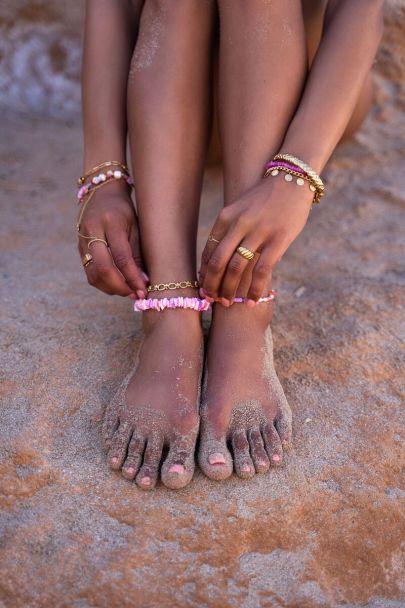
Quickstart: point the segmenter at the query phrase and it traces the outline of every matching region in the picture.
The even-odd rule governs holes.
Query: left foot
[[[291,411],[274,368],[272,337],[270,328],[271,304],[259,304],[251,310],[244,304],[233,304],[229,309],[216,304],[211,325],[206,368],[206,384],[202,401],[199,464],[203,472],[212,479],[221,480],[229,477],[234,469],[240,478],[252,478],[254,474],[267,471],[270,466],[278,466],[282,463],[283,450],[289,447],[291,439]],[[228,442],[232,449],[232,455],[227,446]]]

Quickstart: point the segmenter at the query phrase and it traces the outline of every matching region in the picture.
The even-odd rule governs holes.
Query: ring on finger
[[[255,254],[256,253],[251,250],[245,247],[241,246],[239,246],[236,250],[237,253],[249,261],[252,261],[254,258]]]
[[[89,246],[96,242],[100,242],[104,244],[107,248],[108,246],[108,244],[106,240],[102,238],[94,237],[95,238],[91,238],[87,244],[88,249],[91,247]]]
[[[207,241],[210,242],[214,242],[218,244],[221,242],[212,235],[214,234],[210,234],[208,237]]]
[[[82,258],[82,264],[85,269],[89,264],[91,264],[93,261],[93,257],[90,253],[86,253]]]

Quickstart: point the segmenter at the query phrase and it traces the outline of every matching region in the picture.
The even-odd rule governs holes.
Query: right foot
[[[143,313],[145,337],[140,351],[138,365],[129,382],[125,381],[116,397],[108,407],[105,415],[103,427],[103,439],[108,452],[108,460],[112,469],[121,470],[124,477],[135,481],[141,489],[151,489],[156,485],[164,448],[168,449],[168,453],[161,467],[161,479],[167,487],[175,489],[185,487],[191,480],[194,470],[194,453],[199,424],[198,405],[203,353],[203,346],[200,316],[195,311],[176,309],[162,312],[150,311]]]

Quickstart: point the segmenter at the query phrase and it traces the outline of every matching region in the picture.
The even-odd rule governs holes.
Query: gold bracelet
[[[147,287],[147,292],[149,293],[157,291],[171,290],[184,289],[191,287],[198,288],[198,281],[182,281],[180,282],[175,282],[155,284],[151,285]]]
[[[325,186],[322,180],[318,174],[308,165],[300,159],[292,155],[286,153],[282,154],[280,153],[275,156],[273,160],[275,161],[279,160],[294,164],[295,165],[304,171],[309,178],[316,189],[318,194],[317,198],[320,199],[324,194]]]
[[[113,166],[120,167],[124,172],[128,172],[128,167],[124,164],[118,161],[107,161],[101,164],[94,167],[87,172],[77,180],[78,185],[81,186],[85,183],[85,180],[93,174],[102,169],[107,168]]]

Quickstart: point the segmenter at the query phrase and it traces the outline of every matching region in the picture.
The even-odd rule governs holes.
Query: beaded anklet
[[[162,311],[166,309],[176,309],[180,308],[185,309],[190,309],[199,312],[207,311],[211,308],[211,304],[205,299],[185,297],[179,297],[175,298],[149,299],[138,300],[134,302],[133,308],[135,312],[142,312],[148,310]],[[268,296],[259,299],[256,303],[268,303],[275,299],[275,293],[272,289]],[[243,303],[248,299],[239,297],[234,299],[234,303]]]

